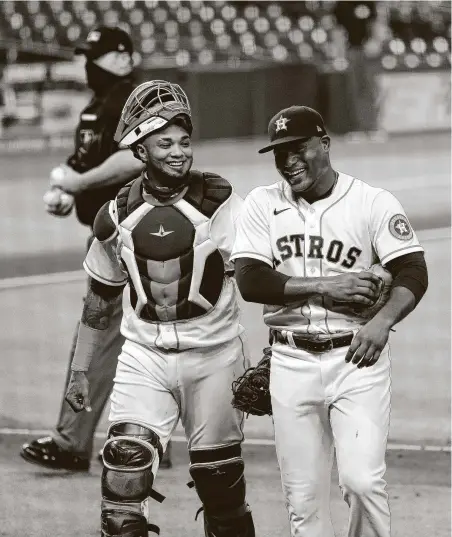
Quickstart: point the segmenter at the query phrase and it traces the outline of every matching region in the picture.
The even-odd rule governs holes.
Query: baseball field
[[[67,363],[67,354],[76,320],[80,315],[85,282],[81,267],[87,233],[73,218],[57,219],[44,213],[42,200],[51,167],[62,161],[67,152],[45,150],[38,152],[20,151],[1,156],[0,172],[1,223],[0,302],[0,340],[3,350],[3,365],[0,380],[0,470],[1,480],[0,537],[98,536],[100,467],[94,459],[90,473],[82,475],[46,471],[23,462],[18,453],[22,442],[50,430],[56,421]],[[451,249],[450,216],[451,200],[450,137],[442,133],[396,138],[384,143],[349,144],[333,138],[331,156],[335,168],[392,191],[400,199],[425,249],[430,279],[429,289],[419,307],[397,327],[392,337],[392,407],[387,479],[393,517],[393,537],[418,536],[450,536],[450,403]],[[245,423],[245,452],[250,502],[256,519],[257,536],[282,537],[289,534],[272,439],[271,419],[250,417]],[[257,185],[271,183],[278,179],[271,157],[256,154],[263,140],[237,140],[199,143],[195,147],[195,167],[225,175],[243,196]],[[163,535],[192,537],[203,535],[201,520],[193,521],[198,505],[196,494],[184,485],[189,479],[184,440],[178,430],[174,450],[174,467],[159,474],[155,488],[168,497],[161,506],[154,503],[155,519]],[[261,320],[260,305],[243,304],[243,318],[254,363],[267,341],[267,332]],[[345,537],[347,510],[340,497],[338,487],[333,487],[332,510],[337,537]],[[105,417],[98,429],[99,448],[106,429]]]

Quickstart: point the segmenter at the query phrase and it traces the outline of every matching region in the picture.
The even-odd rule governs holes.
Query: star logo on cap
[[[118,46],[118,50],[122,52],[123,50],[124,52],[125,48],[124,44],[120,43]]]
[[[282,130],[287,130],[287,122],[291,120],[282,116],[277,120],[276,121],[276,133]]]
[[[318,132],[322,132],[322,129],[318,124],[317,127],[316,126]]]

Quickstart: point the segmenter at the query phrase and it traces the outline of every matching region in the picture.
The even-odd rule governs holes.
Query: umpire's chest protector
[[[170,205],[154,205],[151,198],[143,194],[142,180],[140,179],[125,187],[118,193],[115,206],[119,243],[118,252],[129,277],[130,305],[141,320],[160,323],[182,321],[204,316],[214,308],[222,293],[225,271],[223,257],[210,235],[211,219],[232,194],[232,187],[221,177],[192,172],[192,180],[185,196]]]

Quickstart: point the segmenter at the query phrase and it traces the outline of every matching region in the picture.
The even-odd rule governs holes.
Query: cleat
[[[90,467],[90,463],[89,459],[81,457],[70,451],[61,449],[55,441],[50,437],[43,437],[23,445],[21,450],[20,455],[25,461],[41,466],[48,469],[56,470],[79,471],[88,471]]]

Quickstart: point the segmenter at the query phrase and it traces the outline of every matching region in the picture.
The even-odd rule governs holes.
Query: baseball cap
[[[83,54],[90,59],[96,59],[110,52],[116,51],[133,53],[133,43],[128,33],[118,27],[99,26],[90,31],[84,43],[82,43],[75,48],[75,54]]]
[[[279,112],[269,121],[268,132],[271,143],[257,152],[264,153],[271,151],[276,147],[293,141],[315,137],[321,137],[327,134],[322,116],[315,110],[306,106],[296,106],[294,105]]]

